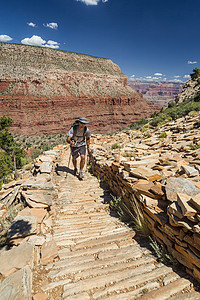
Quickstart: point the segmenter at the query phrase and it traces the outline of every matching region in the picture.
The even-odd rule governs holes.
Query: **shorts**
[[[86,145],[81,145],[83,146],[75,147],[71,147],[71,153],[73,158],[75,159],[79,157],[79,155],[86,155]]]

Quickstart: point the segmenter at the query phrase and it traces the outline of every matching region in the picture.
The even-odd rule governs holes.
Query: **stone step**
[[[72,295],[70,296],[70,300],[90,300],[91,298],[88,293],[85,292],[77,295]],[[61,299],[68,300],[69,300],[68,296]]]
[[[111,220],[107,218],[103,222],[99,220],[95,222],[92,219],[92,221],[89,219],[86,221],[79,223],[69,223],[69,221],[65,219],[60,222],[61,223],[57,222],[55,223],[54,228],[55,230],[61,226],[61,225],[66,228],[67,228],[67,230],[71,228],[83,228],[94,227],[98,228],[98,226],[102,226],[103,223],[105,226],[109,224],[117,224],[121,227],[123,226],[120,222],[113,220]]]
[[[86,232],[100,232],[106,230],[106,227],[109,230],[111,230],[119,228],[124,228],[124,226],[119,225],[112,222],[110,222],[110,223],[98,225],[99,226],[88,226],[80,227],[76,228],[74,224],[74,227],[63,226],[60,228],[64,228],[66,229],[65,233],[66,237],[67,235],[69,236],[74,233],[79,232],[80,234]],[[59,232],[56,232],[54,233],[55,237],[61,235],[63,235],[63,231]],[[55,229],[57,229],[56,227]]]
[[[67,279],[69,278],[62,280],[53,282],[46,285],[42,287],[42,290],[45,291],[53,289],[59,286],[62,286],[66,284],[71,282],[71,279]]]
[[[97,268],[94,268],[82,271],[74,275],[75,280],[78,280],[89,277],[93,277],[105,274],[116,272],[120,270],[133,268],[137,267],[141,265],[145,268],[145,265],[151,263],[156,263],[155,257],[151,256],[147,256],[134,260],[126,262],[121,262],[117,264],[110,266],[105,265]]]
[[[132,239],[135,235],[135,234],[132,230],[128,230],[128,231],[117,233],[112,234],[105,237],[100,236],[97,238],[89,240],[91,241],[81,242],[77,242],[77,245],[72,248],[75,250],[81,249],[87,247],[93,247],[97,245],[100,245],[106,243],[114,242],[119,241],[123,241],[127,239]]]
[[[70,219],[74,220],[75,223],[75,220],[84,220],[90,218],[92,219],[97,218],[99,219],[108,218],[109,215],[108,212],[102,211],[98,212],[90,212],[90,214],[89,215],[83,214],[83,215],[81,214],[77,216],[78,215],[72,216],[74,215],[70,215],[66,217],[64,218],[67,218],[69,221]],[[63,215],[64,217],[64,214]]]
[[[172,300],[198,300],[200,299],[200,295],[199,292],[197,292],[193,291],[195,292],[190,292],[182,294],[180,294],[169,299]]]
[[[153,291],[144,296],[143,295],[143,300],[147,300],[151,299],[158,300],[164,300],[168,299],[172,296],[178,293],[179,293],[186,288],[189,288],[191,284],[192,283],[188,280],[184,278],[180,278],[174,282],[170,283],[166,286],[161,287],[159,290]]]
[[[131,277],[127,280],[123,280],[123,282],[119,282],[111,286],[107,287],[100,291],[95,292],[93,295],[93,299],[98,300],[96,299],[101,299],[102,296],[106,299],[108,293],[110,294],[115,292],[119,293],[126,289],[134,288],[138,285],[143,285],[147,282],[155,281],[156,280],[163,276],[172,272],[173,272],[172,268],[164,266],[150,271],[146,271],[146,264],[144,269],[144,266],[143,268],[144,272],[139,275]]]
[[[63,276],[68,274],[73,273],[84,271],[89,269],[98,268],[103,268],[106,266],[112,266],[115,264],[123,263],[132,260],[136,260],[131,252],[123,254],[113,257],[107,257],[106,259],[102,260],[96,259],[98,260],[91,260],[91,262],[85,261],[81,263],[82,262],[72,265],[68,265],[66,261],[62,268],[59,266],[54,265],[52,269],[54,269],[49,272],[49,277],[53,278],[59,276]],[[54,270],[57,269],[59,270]]]
[[[108,251],[112,249],[118,249],[118,248],[117,244],[113,243],[114,244],[104,245],[99,245],[95,247],[86,249],[84,250],[73,251],[69,253],[68,251],[63,251],[66,249],[62,249],[59,253],[58,252],[60,259],[69,259],[75,257],[84,256],[92,254],[95,255],[101,251]]]
[[[110,235],[108,234],[116,231],[116,229],[118,229],[117,232],[124,232],[124,230],[120,228],[110,227],[112,228],[109,228],[109,232],[107,232],[105,228],[99,229],[99,230],[83,231],[83,232],[79,230],[80,231],[75,231],[71,233],[69,233],[65,236],[60,236],[56,237],[55,235],[54,239],[58,242],[60,242],[66,240],[66,241],[68,240],[77,239],[79,236],[78,241],[83,241],[88,240],[95,237],[99,236],[103,236]]]
[[[142,287],[137,288],[130,292],[125,291],[121,291],[123,292],[119,294],[115,294],[107,296],[107,295],[101,298],[101,299],[118,300],[126,300],[135,299],[139,297],[140,298],[142,298],[143,294],[152,290],[160,288],[160,286],[158,282],[151,282],[146,284],[141,286]]]
[[[64,290],[63,297],[65,297],[75,294],[73,293],[78,293],[99,288],[103,288],[105,285],[112,284],[115,282],[117,283],[123,280],[127,280],[128,281],[130,277],[135,276],[139,276],[145,272],[146,273],[151,271],[155,269],[155,265],[151,263],[152,264],[149,264],[145,265],[145,269],[143,266],[136,267],[138,268],[124,270],[122,271],[118,271],[104,275],[95,277],[93,278],[88,278],[84,280],[81,280],[77,282],[64,285]]]

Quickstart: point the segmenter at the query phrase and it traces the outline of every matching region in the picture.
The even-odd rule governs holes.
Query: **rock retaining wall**
[[[56,189],[53,180],[53,171],[58,160],[65,146],[56,146],[53,150],[47,151],[35,160],[32,172],[25,172],[22,179],[5,184],[0,192],[0,207],[1,229],[0,266],[1,281],[0,288],[0,299],[20,299],[25,300],[32,299],[31,291],[32,289],[32,271],[38,264],[45,265],[51,262],[58,254],[57,245],[52,239],[52,219],[53,211],[51,208],[55,197],[56,199]]]
[[[171,161],[168,156],[168,162],[164,161],[164,156],[167,156],[162,151],[154,150],[154,154],[143,155],[130,161],[123,161],[117,162],[117,155],[110,155],[106,149],[105,140],[107,144],[111,143],[109,139],[104,138],[104,146],[93,147],[93,153],[91,159],[91,169],[94,175],[100,179],[107,182],[113,194],[123,199],[130,208],[134,196],[141,208],[148,226],[153,237],[160,243],[165,245],[170,253],[185,267],[187,272],[200,282],[200,196],[199,181],[192,181],[191,178],[199,178],[199,169],[200,161],[194,157],[192,161],[188,164],[184,161],[177,161],[171,157]],[[169,171],[169,164],[173,165],[170,170],[174,168],[179,171],[175,173],[167,171],[163,166],[168,166]],[[147,145],[140,143],[138,146],[147,152]],[[120,133],[125,138],[131,133]],[[134,151],[134,146],[129,145]],[[166,173],[160,173],[162,169]],[[154,139],[151,139],[152,144]]]

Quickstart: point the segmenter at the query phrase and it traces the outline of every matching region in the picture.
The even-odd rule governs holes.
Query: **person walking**
[[[77,175],[77,159],[80,155],[80,165],[79,178],[82,179],[84,178],[83,169],[85,164],[86,148],[86,144],[87,146],[88,154],[90,154],[90,138],[91,134],[90,131],[86,125],[87,124],[89,123],[86,119],[85,117],[80,117],[78,121],[72,126],[67,135],[67,141],[70,145],[71,150],[72,160],[74,168],[74,175]]]

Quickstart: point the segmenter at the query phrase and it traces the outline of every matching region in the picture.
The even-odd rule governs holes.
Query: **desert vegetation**
[[[33,160],[45,151],[51,149],[55,146],[59,144],[65,144],[66,140],[66,134],[55,134],[39,136],[35,136],[13,135],[9,130],[11,125],[13,121],[10,117],[2,116],[0,119],[0,189],[2,184],[8,182],[13,179],[17,177],[17,169],[24,167],[26,169],[31,169]]]

